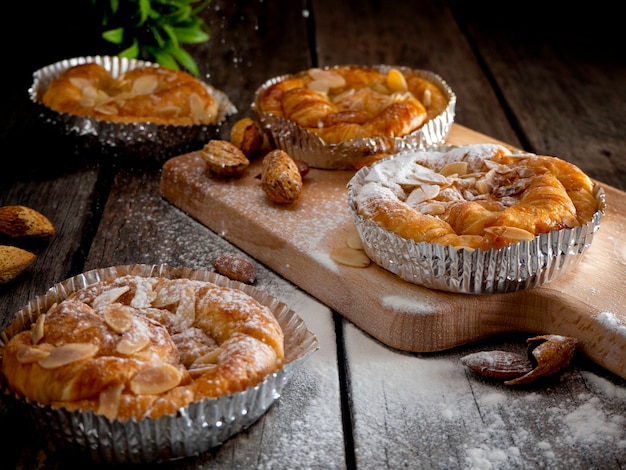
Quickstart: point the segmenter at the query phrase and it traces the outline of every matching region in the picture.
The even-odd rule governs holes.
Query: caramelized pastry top
[[[505,147],[486,144],[458,147],[444,152],[430,151],[412,152],[385,159],[371,167],[361,186],[354,189],[353,197],[359,215],[406,239],[464,248],[497,249],[522,240],[530,240],[539,234],[578,226],[591,221],[598,205],[592,180],[574,165],[555,157],[534,155],[515,155]]]
[[[147,278],[129,275],[107,282],[101,282],[78,291],[40,316],[30,329],[19,333],[9,340],[4,351],[2,370],[10,389],[29,400],[73,410],[88,410],[121,420],[154,417],[173,413],[194,401],[234,393],[255,385],[282,366],[284,361],[284,341],[282,329],[270,310],[242,291],[205,282],[183,279]]]
[[[145,66],[133,69],[115,78],[101,65],[94,63],[88,63],[70,67],[50,83],[42,98],[44,104],[56,111],[81,116],[90,116],[101,120],[126,123],[145,122],[169,125],[213,124],[218,120],[218,101],[199,80],[184,72],[163,67]]]
[[[327,143],[333,144],[352,139],[374,137],[402,137],[420,128],[428,120],[442,113],[449,102],[440,89],[432,83],[415,75],[406,75],[397,69],[390,69],[388,73],[383,73],[374,68],[358,66],[338,66],[327,69],[314,68],[285,78],[261,91],[257,98],[257,103],[261,112],[285,118],[318,135]]]

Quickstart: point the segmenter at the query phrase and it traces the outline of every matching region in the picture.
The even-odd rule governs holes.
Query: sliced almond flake
[[[19,364],[27,364],[37,362],[44,359],[50,355],[50,351],[46,349],[43,349],[26,345],[20,347],[16,353],[16,358]]]
[[[528,241],[532,240],[535,236],[533,233],[517,227],[505,226],[493,226],[491,227],[486,227],[485,232],[492,234],[496,236],[511,240],[524,241]]]
[[[97,412],[97,414],[103,415],[110,419],[114,419],[117,415],[121,398],[122,392],[124,388],[124,384],[115,384],[101,391],[99,397],[99,402]]]
[[[120,340],[116,346],[116,351],[123,355],[131,355],[141,350],[145,347],[150,343],[150,338],[144,334],[140,334],[133,330],[133,334],[126,333]]]
[[[467,174],[468,170],[468,163],[464,161],[457,161],[451,162],[446,164],[439,172],[441,174],[445,176],[457,175],[460,176]]]
[[[119,334],[124,333],[132,327],[132,313],[128,307],[119,303],[114,303],[104,307],[103,317],[106,324],[115,332]]]
[[[207,372],[214,370],[217,366],[214,364],[208,364],[201,367],[190,368],[188,371],[190,376],[194,379],[198,378],[199,377]]]
[[[358,250],[363,250],[363,244],[359,234],[357,230],[353,228],[348,234],[346,238],[346,243],[348,247]]]
[[[429,204],[424,204],[419,207],[419,212],[423,214],[430,215],[434,216],[443,214],[445,211],[445,205],[441,203],[427,203]]]
[[[116,115],[120,112],[119,111],[115,106],[107,105],[99,105],[94,107],[95,111],[105,115]]]
[[[53,369],[64,366],[73,362],[91,358],[98,352],[98,346],[90,343],[68,343],[64,345],[55,347],[50,350],[50,354],[45,358],[39,361],[38,362],[39,366],[45,369]]]
[[[388,88],[393,92],[406,92],[408,89],[408,87],[405,76],[397,69],[393,68],[388,71],[386,81]]]
[[[427,89],[423,92],[422,102],[425,107],[429,107],[431,105],[432,99],[432,95],[431,90]]]
[[[82,90],[86,88],[87,87],[93,87],[93,85],[92,81],[85,78],[77,77],[71,77],[69,80],[71,84],[78,88]]]
[[[94,299],[93,308],[96,312],[101,313],[107,305],[109,305],[115,302],[125,293],[129,291],[129,286],[123,286],[121,287],[113,288],[109,289],[102,293]]]
[[[321,80],[314,80],[308,83],[307,84],[307,88],[318,93],[323,94],[328,94],[328,93],[330,89],[328,82]]]
[[[218,347],[198,358],[192,363],[191,368],[197,368],[201,366],[209,365],[213,364],[217,364],[219,356],[223,352],[222,348]]]
[[[439,185],[424,184],[417,187],[410,193],[405,202],[411,207],[415,207],[421,203],[431,200],[435,198],[439,195],[441,189]]]
[[[146,95],[151,94],[157,89],[158,85],[158,78],[154,75],[150,74],[139,77],[133,82],[132,91],[139,95]]]
[[[156,366],[148,367],[139,371],[131,380],[129,385],[132,392],[138,395],[157,395],[168,391],[178,386],[182,378],[182,371],[170,364],[161,364]]]
[[[41,314],[37,319],[32,330],[31,337],[31,341],[33,345],[37,345],[42,338],[43,338],[44,334],[44,328],[45,324],[46,314]]]
[[[196,316],[195,309],[196,299],[195,290],[189,287],[182,290],[179,303],[176,309],[176,323],[174,326],[174,332],[180,332],[184,331],[193,325]]]
[[[198,94],[194,92],[190,94],[189,99],[190,114],[193,118],[195,122],[203,122],[206,118],[205,113],[206,111],[204,106],[204,102]]]
[[[331,70],[324,70],[316,68],[311,68],[308,73],[314,81],[326,82],[329,88],[336,88],[340,87],[345,86],[346,82],[343,76],[338,73]]]
[[[364,251],[355,249],[348,247],[340,247],[333,249],[330,253],[330,258],[339,264],[351,267],[364,268],[370,265],[371,261]]]

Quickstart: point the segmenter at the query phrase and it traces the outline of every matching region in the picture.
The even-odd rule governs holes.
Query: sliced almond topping
[[[98,312],[102,312],[106,306],[111,304],[115,302],[125,293],[130,289],[127,285],[122,287],[112,288],[104,292],[95,298],[93,305],[93,309]]]
[[[217,364],[219,356],[222,352],[222,348],[219,347],[198,358],[191,364],[191,368],[197,368],[201,366],[209,365],[213,364]]]
[[[441,174],[445,176],[457,175],[460,176],[467,174],[468,166],[467,162],[461,161],[457,161],[455,162],[451,162],[445,165],[439,172]]]
[[[37,319],[32,330],[31,337],[31,341],[33,345],[37,345],[42,338],[43,338],[44,334],[44,329],[46,314],[41,314]]]
[[[91,358],[98,352],[98,346],[90,343],[69,343],[61,346],[55,347],[51,350],[49,355],[38,362],[41,367],[45,369],[52,369],[64,366],[73,362]]]
[[[355,229],[349,232],[346,238],[346,243],[348,247],[358,250],[363,250],[363,244],[359,234],[357,230]]]
[[[214,364],[208,364],[200,367],[191,368],[188,372],[190,376],[194,379],[195,379],[201,376],[205,373],[215,369],[217,366]]]
[[[106,306],[104,309],[103,317],[106,324],[115,332],[121,334],[129,330],[132,326],[132,314],[129,308],[123,304],[115,303]]]
[[[131,355],[141,350],[150,343],[150,339],[148,336],[141,334],[137,334],[135,331],[135,334],[125,334],[120,340],[117,344],[116,349],[120,354],[127,355]]]
[[[192,288],[187,288],[182,291],[179,303],[176,309],[176,324],[174,328],[176,332],[182,332],[192,326],[195,320],[195,305],[196,299],[195,290]]]
[[[395,69],[390,69],[387,75],[387,85],[389,89],[393,92],[404,92],[408,91],[408,86],[405,78],[403,74],[399,70],[394,68]]]
[[[160,394],[177,387],[182,378],[182,371],[170,364],[162,364],[155,366],[146,368],[139,371],[130,381],[130,388],[132,392],[138,395],[143,395]]]
[[[423,184],[415,188],[409,195],[406,201],[405,200],[406,204],[412,207],[423,202],[433,199],[439,195],[441,189],[439,185]]]
[[[499,237],[505,238],[510,240],[523,241],[529,241],[533,239],[535,235],[523,229],[515,227],[505,226],[495,226],[491,227],[486,227],[485,232],[492,234]]]
[[[333,249],[330,253],[330,257],[333,261],[346,266],[362,268],[369,266],[371,261],[364,251],[348,247],[341,247]]]
[[[428,215],[442,215],[445,211],[445,205],[441,203],[437,203],[433,202],[434,203],[428,203],[420,206],[419,209],[420,213]]]
[[[20,347],[16,353],[16,357],[17,361],[21,364],[26,364],[40,361],[40,360],[44,359],[50,355],[50,351],[48,350],[25,345]]]
[[[313,68],[309,70],[309,74],[313,79],[315,81],[319,82],[319,84],[324,83],[329,88],[336,88],[344,86],[346,82],[343,76],[338,73],[331,70],[325,70]]]
[[[157,89],[158,85],[158,78],[154,75],[144,75],[137,78],[133,83],[132,92],[140,95],[144,95],[153,93]]]
[[[110,419],[114,419],[117,415],[123,389],[124,389],[124,384],[116,384],[102,390],[99,396],[99,403],[97,413],[105,416]]]
[[[422,102],[425,107],[429,107],[431,105],[432,99],[432,95],[430,90],[428,89],[426,89],[423,94],[422,101]]]

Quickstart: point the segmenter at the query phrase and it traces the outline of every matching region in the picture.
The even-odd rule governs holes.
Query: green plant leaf
[[[140,16],[139,14],[139,20],[138,24],[143,25],[146,21],[150,15],[152,11],[150,0],[139,0],[138,3]]]
[[[139,47],[137,41],[134,41],[132,45],[128,48],[122,51],[117,55],[121,57],[133,59],[138,57],[139,53]]]
[[[210,39],[210,35],[203,31],[199,30],[195,27],[191,27],[181,28],[177,27],[173,29],[175,34],[179,42],[185,44],[197,44],[205,42]]]
[[[167,51],[162,49],[158,49],[147,47],[148,52],[150,52],[153,56],[158,64],[165,67],[177,70],[181,69],[173,56]]]
[[[197,64],[193,57],[185,49],[181,48],[176,49],[171,51],[176,60],[193,75],[197,77],[199,76],[199,69]]]
[[[118,45],[122,44],[124,32],[124,28],[120,27],[115,29],[109,30],[102,33],[102,37],[107,41]]]

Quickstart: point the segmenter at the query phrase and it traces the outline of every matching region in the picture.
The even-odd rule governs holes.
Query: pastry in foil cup
[[[49,449],[53,451],[70,452],[77,451],[97,462],[122,464],[131,463],[150,463],[194,456],[221,444],[229,438],[257,421],[280,397],[283,390],[295,371],[319,346],[316,336],[308,330],[303,320],[286,305],[269,295],[249,285],[234,281],[210,271],[171,267],[166,265],[126,265],[92,270],[68,279],[50,288],[47,293],[32,300],[17,315],[13,322],[0,335],[0,353],[12,336],[26,329],[54,304],[60,302],[73,293],[89,285],[127,275],[148,277],[183,278],[212,282],[217,285],[241,290],[272,310],[284,332],[285,344],[285,365],[255,386],[238,393],[197,401],[179,410],[176,414],[138,420],[112,420],[91,411],[70,411],[21,399],[3,386],[3,396],[6,407],[17,407],[21,414],[28,416]]]
[[[601,186],[594,185],[594,195],[596,202],[596,210],[590,221],[580,226],[539,234],[529,241],[521,241],[499,249],[492,248],[486,251],[479,249],[474,250],[405,239],[358,214],[355,195],[364,183],[367,176],[375,165],[384,164],[383,160],[359,170],[348,183],[348,209],[364,246],[364,251],[374,263],[408,282],[432,289],[456,293],[475,294],[507,293],[537,287],[557,279],[572,271],[579,263],[590,245],[604,215],[606,207],[605,192]],[[441,146],[428,149],[434,151],[447,151],[457,146]],[[401,153],[390,158],[402,157]]]
[[[442,77],[430,71],[398,66],[378,65],[371,68],[385,74],[391,69],[397,69],[407,76],[413,75],[426,80],[437,86],[447,99],[447,106],[443,112],[425,122],[423,126],[409,134],[401,137],[375,137],[346,140],[338,144],[329,144],[317,135],[288,119],[264,112],[259,104],[259,96],[267,88],[292,76],[284,75],[270,79],[257,89],[254,102],[251,107],[277,147],[288,153],[293,159],[305,162],[310,166],[318,169],[341,170],[355,169],[353,165],[371,155],[379,153],[393,154],[406,150],[421,149],[444,144],[455,118],[456,95]],[[337,66],[323,68],[322,70],[331,70]]]
[[[218,102],[218,120],[213,124],[189,125],[170,125],[148,122],[124,123],[107,121],[88,116],[81,116],[58,112],[43,104],[42,97],[51,82],[67,69],[80,64],[95,63],[101,65],[116,78],[122,74],[139,67],[152,66],[158,67],[156,63],[113,56],[87,56],[63,60],[39,69],[33,73],[33,82],[29,90],[30,99],[38,109],[41,120],[57,128],[63,133],[75,138],[77,146],[85,148],[95,147],[102,150],[104,154],[120,155],[162,161],[172,156],[199,148],[210,139],[219,137],[221,128],[228,116],[237,112],[236,108],[229,100],[226,94],[208,84],[201,81],[208,91]]]

